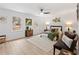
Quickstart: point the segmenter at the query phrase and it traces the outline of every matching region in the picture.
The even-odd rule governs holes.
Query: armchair
[[[75,38],[72,39],[73,41],[70,48],[61,40],[56,41],[58,42],[53,46],[54,48],[53,53],[55,56],[55,49],[62,50],[60,49],[65,49],[71,51],[72,53],[75,49],[78,38],[78,36],[76,35],[71,35],[73,36],[69,35],[70,36]],[[66,34],[66,33],[65,32],[65,34]]]

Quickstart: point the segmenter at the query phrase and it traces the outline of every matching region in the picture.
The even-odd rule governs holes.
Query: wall
[[[47,15],[48,16],[44,15],[42,18],[42,22],[43,24],[45,29],[45,25],[44,25],[46,21],[47,22],[50,22],[49,26],[50,25],[59,25],[63,27],[63,31],[67,31],[66,24],[67,21],[71,21],[72,23],[72,30],[74,30],[78,31],[77,20],[76,5],[75,7],[72,8],[74,9],[69,8],[71,9],[64,10],[60,12],[49,16]],[[60,23],[56,23],[51,20],[55,18],[56,17],[60,17],[61,21]]]
[[[61,13],[58,15],[56,16],[60,16],[62,20],[63,30],[66,31],[67,31],[66,24],[67,20],[68,21],[72,22],[72,30],[76,30],[77,32],[77,18],[76,7],[72,9],[65,10],[65,13],[64,11],[62,15]]]
[[[0,21],[0,35],[5,34],[6,34],[8,39],[7,40],[17,39],[18,38],[25,37],[25,18],[31,18],[33,23],[32,27],[33,29],[33,34],[35,35],[43,32],[46,27],[45,22],[50,22],[49,26],[50,25],[61,25],[63,26],[63,29],[64,31],[68,29],[65,28],[65,22],[70,20],[71,21],[73,22],[73,29],[78,30],[77,27],[78,29],[77,25],[76,12],[76,7],[73,7],[73,9],[68,9],[64,11],[58,12],[60,13],[53,14],[53,16],[51,15],[45,15],[41,16],[43,15],[37,16],[33,16],[35,15],[29,14],[21,13],[6,9],[0,8],[0,16],[2,16],[6,17],[6,21],[1,23]],[[21,18],[21,29],[18,31],[13,31],[12,28],[12,18],[13,16],[17,16]],[[61,22],[60,23],[56,23],[56,24],[53,22],[52,23],[52,19],[56,18],[54,17],[61,17]]]
[[[25,24],[25,18],[31,18],[33,22],[33,23],[32,27],[34,32],[32,33],[35,35],[41,33],[43,31],[41,27],[40,28],[41,24],[40,21],[39,23],[40,18],[36,16],[29,14],[25,14],[17,12],[14,11],[1,8],[0,9],[0,16],[3,16],[7,19],[3,22],[0,22],[0,35],[5,34],[6,34],[6,35],[8,39],[7,40],[17,39],[18,38],[25,37],[25,27],[26,29]],[[21,19],[21,29],[18,31],[13,31],[12,26],[13,26],[12,23],[12,17],[15,16],[22,18]],[[35,23],[39,24],[38,25],[37,27]]]

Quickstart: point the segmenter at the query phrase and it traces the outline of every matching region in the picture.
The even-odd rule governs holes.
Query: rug
[[[39,34],[41,35],[34,36],[26,40],[28,41],[35,45],[41,49],[46,52],[49,52],[52,48],[53,50],[53,45],[57,42],[55,41],[51,41],[47,36],[47,34]]]

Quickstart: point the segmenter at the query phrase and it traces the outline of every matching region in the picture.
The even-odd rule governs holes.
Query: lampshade
[[[72,30],[72,23],[73,22],[69,21],[67,22],[66,23],[66,28],[69,30],[67,31]]]
[[[46,22],[45,25],[49,25],[50,23],[51,22]]]
[[[72,27],[72,22],[66,22],[66,27]]]

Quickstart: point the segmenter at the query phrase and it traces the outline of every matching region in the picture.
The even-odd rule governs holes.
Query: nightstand
[[[25,30],[25,37],[28,37],[33,36],[33,30]]]

